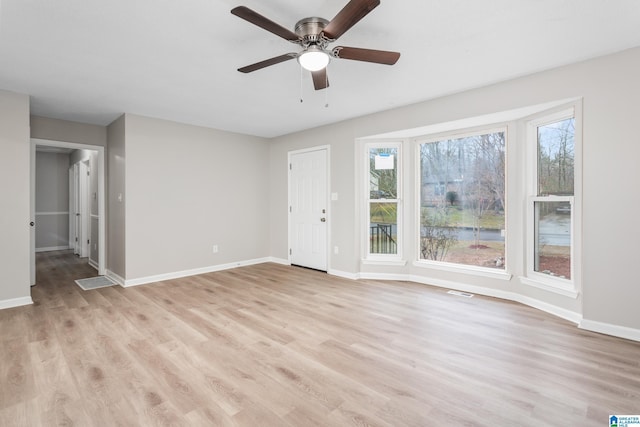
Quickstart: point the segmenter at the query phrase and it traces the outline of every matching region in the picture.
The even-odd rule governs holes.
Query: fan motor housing
[[[327,24],[328,25],[329,21],[323,18],[317,17],[308,17],[297,22],[295,26],[295,33],[302,38],[304,46],[314,45],[312,44],[322,45],[327,43],[322,39],[320,35]]]

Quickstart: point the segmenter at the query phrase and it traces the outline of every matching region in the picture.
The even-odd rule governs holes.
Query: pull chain
[[[329,106],[329,92],[328,75],[328,71],[327,73],[325,69],[325,108],[328,108]]]
[[[300,66],[300,103],[303,103],[303,67]]]

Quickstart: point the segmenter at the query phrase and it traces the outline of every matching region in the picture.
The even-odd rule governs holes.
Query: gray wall
[[[31,134],[31,138],[59,141],[102,146],[106,146],[107,142],[107,128],[103,126],[74,122],[37,116],[30,116]]]
[[[36,251],[68,248],[69,242],[69,153],[36,152],[36,192],[35,196],[36,226]]]
[[[269,253],[269,149],[267,140],[254,137],[127,114],[125,119],[126,235],[126,280],[138,279],[154,275],[179,272],[267,257]],[[120,190],[117,186],[110,186],[110,199]],[[212,248],[215,243],[220,251],[214,255]]]
[[[287,259],[287,178],[286,167],[287,151],[322,144],[331,144],[331,191],[339,193],[339,199],[331,204],[331,245],[340,247],[340,255],[331,254],[330,268],[352,274],[363,272],[402,274],[429,277],[454,283],[464,283],[514,292],[562,309],[581,314],[586,320],[636,329],[640,329],[640,317],[636,312],[640,295],[634,268],[640,232],[635,226],[637,213],[634,208],[640,205],[640,196],[633,186],[640,181],[640,169],[636,166],[640,152],[636,127],[640,89],[637,78],[640,73],[640,47],[631,50],[486,87],[274,139],[271,145],[271,256]],[[576,300],[520,284],[516,276],[509,282],[456,273],[413,267],[410,262],[404,267],[384,267],[360,265],[360,254],[357,229],[358,201],[355,196],[355,138],[458,120],[550,102],[583,96],[583,168],[583,258],[580,266],[583,274],[582,296]],[[625,208],[618,208],[620,200]]]
[[[0,246],[0,270],[2,274],[0,278],[0,306],[30,303],[30,226],[30,166],[29,121],[29,96],[0,90],[0,162],[0,234],[3,242]]]
[[[126,236],[125,209],[126,204],[125,183],[125,116],[123,115],[107,127],[108,140],[107,159],[107,233],[107,269],[122,278],[126,277],[125,259],[126,255],[126,247],[125,240]]]

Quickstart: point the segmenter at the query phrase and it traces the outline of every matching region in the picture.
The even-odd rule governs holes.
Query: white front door
[[[291,153],[289,157],[289,225],[290,259],[291,264],[327,271],[327,249],[328,193],[328,172],[327,164],[328,150],[324,148],[312,151]]]

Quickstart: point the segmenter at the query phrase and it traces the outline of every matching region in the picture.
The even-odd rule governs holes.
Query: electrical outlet
[[[218,245],[213,245],[213,253],[218,253],[219,250]]]

